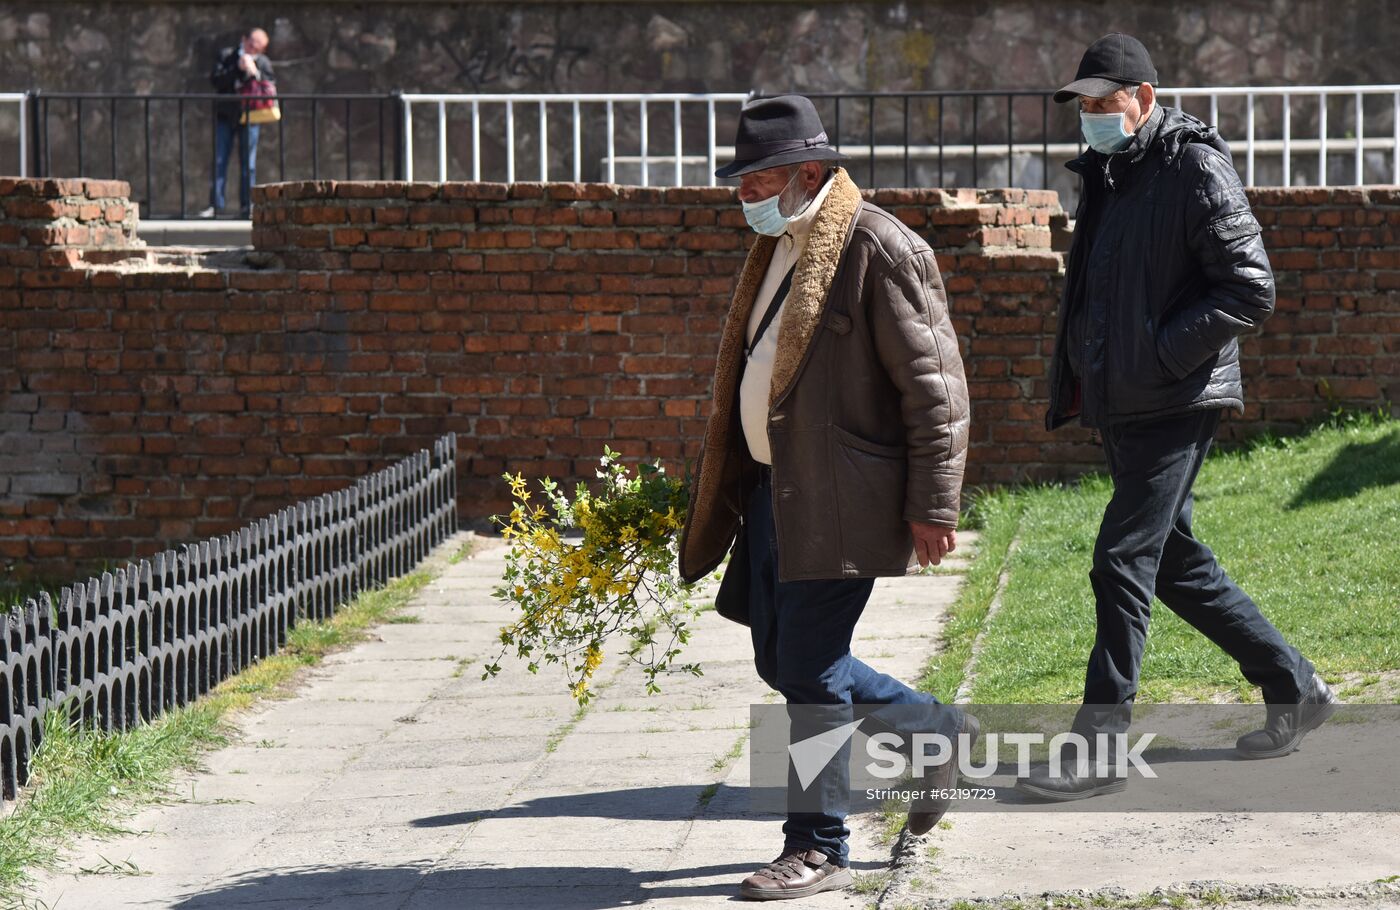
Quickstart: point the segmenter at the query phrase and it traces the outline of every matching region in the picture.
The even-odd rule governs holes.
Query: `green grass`
[[[582,720],[586,715],[590,707],[590,703],[577,704],[571,718],[552,733],[545,743],[544,752],[553,753],[567,736]]]
[[[454,552],[448,558],[448,565],[457,565],[463,560],[471,557],[482,546],[482,541],[478,538],[474,536],[469,538]]]
[[[891,873],[887,870],[874,870],[869,872],[853,872],[853,883],[851,889],[853,893],[864,895],[880,894],[885,889],[891,878]]]
[[[713,760],[710,767],[711,772],[716,773],[724,772],[729,766],[741,756],[749,735],[746,729],[736,740],[727,752]]]
[[[1297,438],[1265,440],[1208,458],[1195,487],[1194,529],[1229,573],[1326,678],[1349,672],[1375,673],[1400,668],[1400,464],[1400,421],[1375,416],[1339,420]],[[987,630],[975,671],[974,701],[985,703],[1076,702],[1082,695],[1084,664],[1094,637],[1094,608],[1088,577],[1094,540],[1112,485],[1098,474],[1072,487],[1046,486],[990,495],[985,499],[983,543],[945,636],[947,653],[930,664],[923,685],[940,696],[954,692],[1011,539],[1018,538],[1002,606]],[[1228,657],[1159,602],[1154,604],[1139,697],[1142,702],[1218,698],[1259,699]]]
[[[108,734],[68,726],[62,709],[49,710],[44,719],[45,736],[31,763],[31,777],[14,812],[0,823],[0,898],[7,906],[28,900],[22,892],[31,868],[54,868],[65,847],[80,835],[110,836],[129,832],[121,822],[143,804],[171,798],[170,782],[177,771],[197,769],[201,753],[229,742],[228,716],[266,697],[285,697],[299,669],[319,662],[324,656],[364,638],[367,629],[392,618],[432,579],[428,572],[420,571],[401,578],[380,589],[363,593],[325,622],[302,622],[290,633],[284,649],[228,679],[198,701],[128,731]],[[140,874],[138,869],[122,869],[122,874]]]
[[[970,524],[981,529],[978,546],[956,600],[949,611],[939,648],[926,667],[918,686],[946,701],[951,700],[962,683],[975,639],[983,625],[997,588],[1010,546],[1016,534],[1024,507],[1019,494],[1003,491],[982,491],[977,494],[969,514]]]

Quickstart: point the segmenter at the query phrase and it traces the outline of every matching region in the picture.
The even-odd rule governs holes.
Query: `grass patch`
[[[480,547],[482,542],[479,538],[473,535],[465,540],[459,548],[448,557],[447,561],[449,565],[456,565],[465,559],[470,558]]]
[[[571,718],[552,733],[545,743],[545,750],[547,754],[555,751],[563,740],[572,731],[588,712],[589,705],[585,703],[577,705]]]
[[[284,697],[299,669],[318,663],[325,655],[366,638],[366,629],[386,620],[406,605],[433,577],[421,570],[396,580],[383,588],[362,593],[325,622],[302,621],[290,634],[284,649],[224,681],[195,703],[163,714],[152,723],[109,734],[71,727],[62,708],[51,709],[44,718],[45,736],[32,761],[30,779],[14,812],[0,823],[0,898],[9,903],[22,903],[30,868],[55,868],[64,849],[81,835],[112,836],[131,832],[120,823],[142,805],[171,798],[170,782],[177,771],[197,770],[200,754],[230,742],[228,716],[266,697]]]
[[[703,788],[698,797],[697,803],[697,807],[703,810],[709,803],[717,793],[721,782],[715,781]]]
[[[891,873],[887,870],[877,870],[868,872],[853,872],[853,882],[851,888],[853,893],[864,895],[880,894],[887,887],[891,878]]]
[[[1376,673],[1400,668],[1400,612],[1394,608],[1400,584],[1400,421],[1377,416],[1338,421],[1299,437],[1266,440],[1208,457],[1196,485],[1195,533],[1291,643],[1311,659],[1326,678],[1346,672]],[[945,636],[948,652],[930,664],[923,686],[939,695],[954,692],[1007,544],[1016,535],[1020,543],[1009,561],[1009,579],[1001,609],[986,631],[977,667],[973,701],[985,703],[1071,703],[1082,698],[1084,664],[1095,636],[1094,606],[1088,578],[1094,540],[1112,485],[1107,477],[1094,474],[1073,487],[1055,486],[1020,489],[989,500],[985,513],[984,550],[974,564]],[[1259,692],[1244,681],[1232,660],[1159,602],[1155,605],[1142,672],[1141,701],[1259,700]]]
[[[882,802],[878,814],[878,826],[874,838],[878,845],[887,846],[894,843],[906,823],[909,808],[907,803],[897,800],[890,799]]]
[[[938,649],[923,671],[918,687],[945,700],[951,700],[962,683],[975,640],[983,625],[997,588],[1010,546],[1016,534],[1024,507],[1018,494],[1005,491],[982,491],[977,494],[970,512],[970,523],[980,529],[978,549],[965,573],[966,577],[954,603],[949,609]]]
[[[742,753],[749,735],[746,729],[736,740],[726,753],[718,757],[711,763],[710,770],[716,773],[720,773],[726,770]]]

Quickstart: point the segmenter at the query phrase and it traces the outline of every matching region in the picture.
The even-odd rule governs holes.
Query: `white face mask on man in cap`
[[[1081,98],[1080,104],[1081,132],[1089,146],[1106,155],[1112,155],[1127,148],[1136,132],[1146,121],[1153,109],[1154,95],[1150,84],[1123,88],[1101,98]]]

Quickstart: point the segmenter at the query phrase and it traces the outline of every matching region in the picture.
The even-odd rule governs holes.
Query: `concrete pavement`
[[[750,811],[747,794],[749,705],[773,697],[753,671],[747,630],[707,611],[699,619],[685,657],[702,663],[703,677],[668,676],[659,695],[645,695],[641,671],[610,653],[592,704],[580,713],[553,667],[533,676],[511,657],[498,678],[482,681],[481,666],[497,655],[496,631],[509,615],[489,594],[501,577],[505,548],[493,538],[454,566],[445,558],[463,543],[460,535],[430,557],[440,574],[406,610],[421,621],[381,625],[370,640],[331,656],[307,673],[293,699],[265,701],[237,719],[239,742],[207,756],[205,770],[182,777],[176,789],[181,801],[144,808],[128,824],[139,833],[107,841],[82,840],[61,872],[40,874],[32,893],[49,908],[391,908],[610,908],[640,904],[669,908],[713,906],[737,899],[737,881],[779,852],[781,819]],[[859,628],[854,652],[878,668],[911,681],[936,645],[944,610],[957,591],[957,574],[881,580]],[[890,848],[877,842],[878,816],[853,817],[852,862],[857,872],[883,870]],[[827,894],[801,903],[806,908],[864,908],[878,893]],[[137,874],[116,873],[129,863]]]

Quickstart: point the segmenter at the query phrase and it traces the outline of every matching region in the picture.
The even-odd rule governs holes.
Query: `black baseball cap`
[[[1156,84],[1158,80],[1157,72],[1144,45],[1134,37],[1114,32],[1099,39],[1089,46],[1082,58],[1074,80],[1053,94],[1055,102],[1064,103],[1080,96],[1103,97],[1125,86],[1136,86],[1142,83]]]

